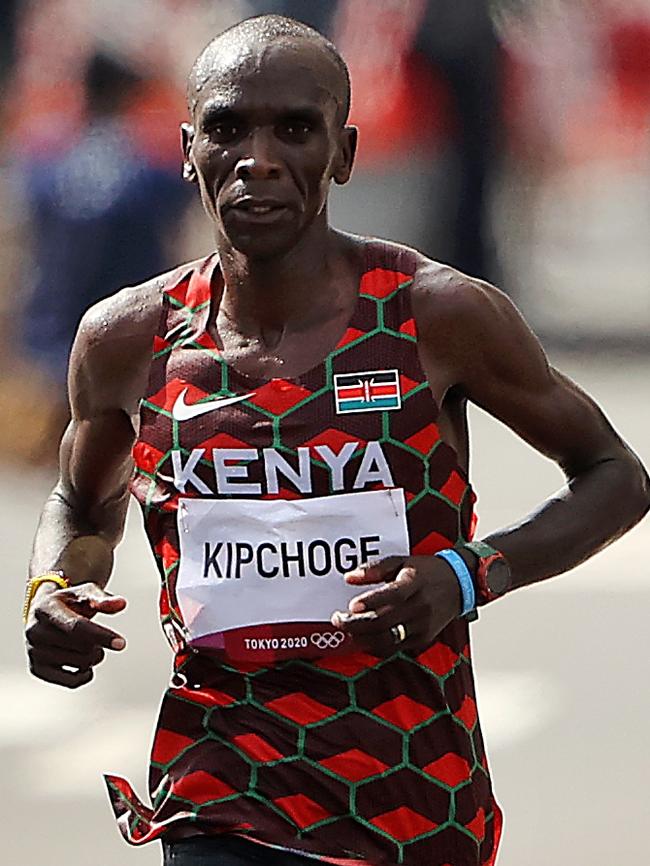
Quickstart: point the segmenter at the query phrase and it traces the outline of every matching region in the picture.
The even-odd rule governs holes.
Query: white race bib
[[[198,648],[220,650],[232,658],[264,661],[278,658],[311,657],[333,651],[349,651],[351,640],[330,624],[332,612],[347,609],[348,602],[366,589],[346,584],[342,576],[362,563],[390,555],[408,556],[410,550],[403,489],[390,489],[297,500],[225,500],[181,498],[177,518],[180,547],[180,560],[176,592],[190,644]]]

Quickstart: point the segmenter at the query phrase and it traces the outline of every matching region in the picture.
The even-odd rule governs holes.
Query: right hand
[[[87,583],[63,589],[56,589],[53,583],[44,583],[38,589],[31,605],[25,633],[30,670],[37,678],[70,688],[77,688],[91,681],[94,675],[93,667],[103,661],[105,648],[120,652],[126,645],[125,638],[113,631],[90,620],[98,613],[114,614],[124,610],[127,601],[122,597],[112,595],[93,583]]]

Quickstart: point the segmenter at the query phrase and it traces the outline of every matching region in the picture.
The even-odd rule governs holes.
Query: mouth
[[[234,201],[227,209],[244,218],[264,218],[278,216],[288,211],[288,206],[281,201],[275,199],[259,198],[255,198],[251,196],[246,196]]]
[[[248,202],[244,202],[236,206],[236,210],[241,210],[249,214],[258,215],[268,214],[276,210],[284,209],[284,206],[279,204],[263,203],[256,204]]]

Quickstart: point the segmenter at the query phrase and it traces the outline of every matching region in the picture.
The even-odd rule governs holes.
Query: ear
[[[182,123],[180,127],[181,137],[181,144],[183,156],[183,162],[182,175],[183,179],[191,183],[197,183],[197,174],[191,156],[191,149],[194,137],[194,129],[192,125],[188,123]]]
[[[346,126],[341,130],[339,148],[333,167],[332,176],[335,182],[340,185],[345,184],[350,178],[356,152],[358,136],[358,129],[353,126]]]

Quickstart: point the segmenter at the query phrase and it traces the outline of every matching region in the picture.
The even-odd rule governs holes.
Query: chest
[[[184,498],[298,500],[401,487],[413,538],[431,544],[432,522],[447,539],[457,537],[460,507],[466,498],[467,484],[453,451],[442,441],[437,425],[438,411],[419,360],[408,295],[392,272],[389,279],[373,280],[372,291],[361,291],[354,312],[332,349],[300,348],[275,368],[244,370],[201,322],[200,316],[170,316],[163,323],[152,362],[148,394],[142,405],[140,434],[136,449],[136,474],[132,489],[146,507],[164,514],[162,526],[171,522]],[[284,372],[286,362],[299,358],[307,368],[292,375]],[[254,348],[241,356],[253,363],[260,358]]]
[[[319,366],[338,344],[345,330],[351,314],[351,310],[346,310],[298,331],[278,331],[270,330],[254,336],[244,335],[230,324],[216,323],[214,336],[215,342],[219,347],[221,358],[232,369],[253,380],[261,380],[282,377],[294,379]]]
[[[332,317],[325,327],[290,337],[272,352],[234,332],[214,333],[197,317],[178,324],[171,308],[166,332],[176,339],[153,360],[147,411],[143,413],[142,437],[159,442],[160,453],[171,453],[171,472],[162,471],[178,492],[225,496],[291,496],[318,495],[394,486],[421,489],[426,477],[429,454],[438,445],[437,410],[419,362],[407,293],[396,291],[387,300],[360,293],[351,317]]]

